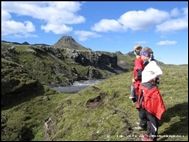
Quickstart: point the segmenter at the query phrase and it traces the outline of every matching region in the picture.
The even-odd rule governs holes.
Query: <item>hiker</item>
[[[143,48],[140,53],[141,57],[141,58],[144,62],[148,60],[148,64],[147,64],[142,72],[142,81],[140,86],[139,97],[137,101],[139,111],[139,115],[140,119],[144,121],[145,124],[142,124],[145,126],[147,121],[147,134],[144,134],[142,137],[142,141],[156,141],[158,132],[158,127],[159,123],[158,121],[162,119],[162,115],[164,114],[165,110],[165,106],[161,96],[157,85],[158,83],[157,81],[160,75],[162,75],[162,71],[153,58],[153,53],[151,49],[149,48]]]
[[[142,50],[142,46],[138,45],[137,44],[134,48],[134,53],[136,56],[134,64],[133,76],[132,81],[131,89],[131,93],[129,97],[133,102],[134,104],[137,100],[137,97],[139,89],[139,88],[141,81],[141,76],[143,68],[144,68],[143,61],[140,56],[140,51]]]

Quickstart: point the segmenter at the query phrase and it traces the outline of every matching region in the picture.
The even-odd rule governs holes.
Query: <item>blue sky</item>
[[[58,39],[64,35],[71,35],[81,44],[95,51],[107,51],[111,52],[120,51],[124,53],[131,51],[134,45],[138,43],[143,46],[147,46],[153,49],[156,59],[171,64],[188,64],[188,2],[119,2],[53,2],[2,2],[2,7],[1,11],[2,15],[1,22],[2,20],[2,40],[21,42],[27,41],[30,43],[39,43],[54,44]]]

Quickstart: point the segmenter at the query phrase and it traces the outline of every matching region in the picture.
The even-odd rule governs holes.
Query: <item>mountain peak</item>
[[[59,41],[70,42],[76,42],[74,38],[71,36],[62,36],[59,40]]]
[[[76,42],[76,40],[71,36],[62,36],[58,41],[58,42],[54,44],[54,47],[57,48],[66,48],[80,50],[90,50],[88,49]]]

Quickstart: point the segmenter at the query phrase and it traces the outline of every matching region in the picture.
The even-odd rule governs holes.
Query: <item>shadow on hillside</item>
[[[184,136],[188,135],[188,104],[189,103],[185,102],[181,104],[178,104],[170,108],[168,108],[168,109],[165,113],[165,115],[163,119],[161,124],[159,125],[161,125],[165,122],[170,122],[175,120],[170,120],[174,117],[179,117],[180,120],[175,122],[172,122],[172,123],[168,128],[164,130],[164,132],[159,135],[175,135]],[[168,137],[163,137],[158,140],[162,141],[168,139],[166,138]]]
[[[14,92],[1,96],[1,106],[3,110],[8,109],[14,106],[29,100],[37,96],[45,95],[43,94],[45,93],[44,89],[43,85],[42,85],[39,83],[34,83],[36,84],[26,85],[28,86],[23,86],[23,87],[19,89]]]

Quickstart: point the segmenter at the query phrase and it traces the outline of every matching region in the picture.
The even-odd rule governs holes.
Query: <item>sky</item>
[[[106,51],[113,52],[120,51],[125,54],[133,50],[133,48],[136,44],[140,44],[144,47],[150,47],[154,51],[154,55],[156,59],[168,64],[188,64],[188,1],[183,1],[173,2],[169,1],[165,2],[146,2],[148,1],[140,2],[107,1],[102,2],[98,1],[88,2],[63,2],[58,1],[58,2],[43,1],[41,2],[1,2],[1,34],[2,40],[18,42],[24,42],[26,41],[32,44],[37,43],[43,43],[53,45],[63,36],[67,35],[71,36],[79,43],[88,48],[90,48],[94,51]]]

